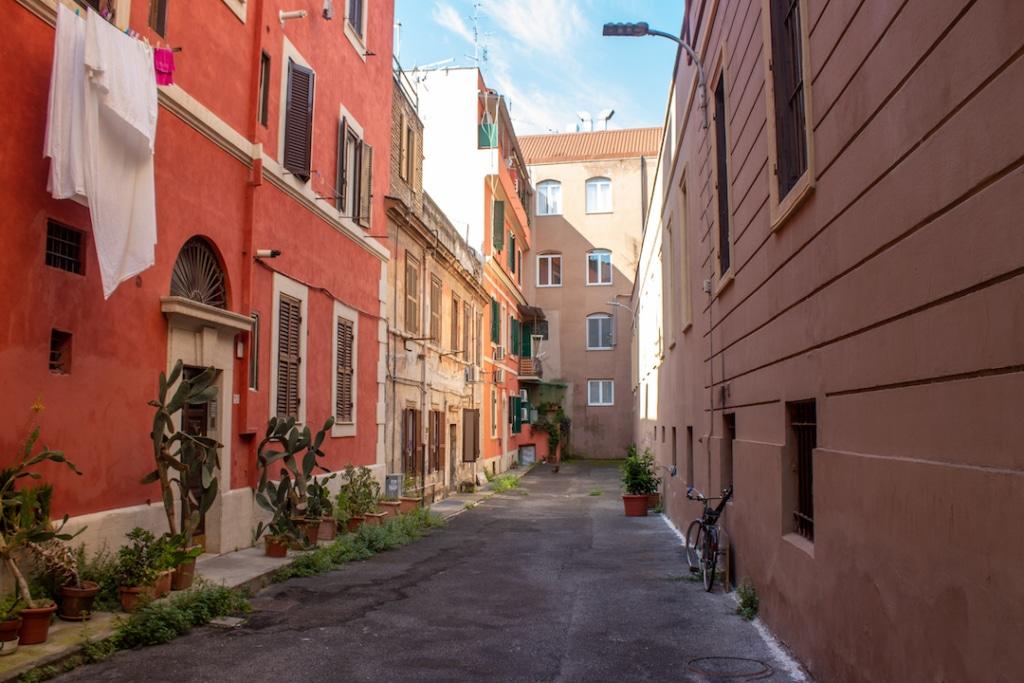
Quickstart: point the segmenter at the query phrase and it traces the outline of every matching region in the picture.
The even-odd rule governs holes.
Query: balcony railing
[[[540,360],[536,358],[520,358],[519,363],[519,380],[540,379],[542,376],[542,365]]]

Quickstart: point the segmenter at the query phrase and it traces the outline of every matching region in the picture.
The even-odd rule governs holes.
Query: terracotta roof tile
[[[637,128],[633,129],[521,136],[518,139],[527,164],[546,163],[635,157],[644,156],[656,156],[660,150],[662,128]]]

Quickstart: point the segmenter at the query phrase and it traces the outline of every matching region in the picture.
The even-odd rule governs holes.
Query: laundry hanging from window
[[[153,50],[145,43],[126,35],[90,9],[85,20],[59,3],[55,49],[44,154],[52,160],[48,188],[55,199],[77,198],[88,203],[105,299],[111,296],[118,284],[138,274],[155,263],[156,223],[153,156],[158,112]]]

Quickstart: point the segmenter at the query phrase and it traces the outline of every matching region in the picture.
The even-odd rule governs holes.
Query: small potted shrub
[[[98,582],[82,579],[81,574],[80,557],[65,543],[55,538],[42,543],[30,543],[29,547],[40,561],[45,573],[56,583],[56,591],[59,596],[59,606],[58,615],[62,620],[73,621],[87,620],[91,617],[93,603],[100,590]]]
[[[356,468],[349,464],[345,471],[345,476],[353,490],[352,511],[354,515],[362,516],[364,523],[374,526],[379,526],[388,513],[377,511],[378,502],[380,497],[380,486],[370,470],[365,466]]]
[[[404,479],[403,494],[399,499],[400,503],[399,512],[403,514],[413,511],[420,507],[423,499],[421,495],[415,495],[418,490],[415,477],[409,473]]]
[[[118,550],[116,573],[119,587],[118,593],[122,609],[126,612],[133,612],[141,602],[151,599],[156,596],[156,589],[154,585],[160,574],[157,542],[152,532],[137,527],[127,534],[128,543]]]
[[[648,495],[657,491],[658,481],[654,474],[653,456],[646,449],[643,454],[638,453],[636,447],[631,445],[626,459],[622,467],[622,480],[624,492],[622,497],[626,516],[647,516],[648,506]]]
[[[162,540],[163,550],[163,559],[160,563],[166,570],[170,571],[170,589],[174,591],[186,590],[193,584],[195,577],[196,560],[203,552],[203,546],[191,544],[184,534],[173,535],[165,534]]]
[[[14,594],[0,598],[0,656],[14,654],[20,641],[18,636],[22,621],[19,615],[25,604]]]

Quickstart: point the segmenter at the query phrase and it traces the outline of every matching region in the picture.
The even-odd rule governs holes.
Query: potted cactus
[[[195,377],[182,379],[183,363],[179,359],[169,375],[159,374],[158,398],[148,403],[155,409],[151,437],[156,468],[142,479],[143,484],[159,482],[168,526],[168,538],[178,545],[173,548],[162,542],[167,553],[165,559],[179,561],[176,565],[165,567],[167,574],[160,577],[160,588],[170,590],[174,585],[179,590],[190,586],[194,577],[196,558],[203,549],[194,543],[195,535],[203,517],[211,507],[218,494],[219,451],[221,444],[209,437],[190,434],[175,427],[175,417],[186,405],[206,403],[216,396],[216,370],[211,366]],[[171,387],[181,379],[173,394],[168,397]],[[199,482],[198,488],[189,484]]]
[[[48,485],[17,488],[16,483],[23,479],[40,479],[41,475],[33,470],[45,462],[63,464],[76,474],[82,474],[60,451],[51,450],[44,446],[36,453],[41,428],[36,424],[17,453],[14,465],[0,471],[0,559],[13,577],[23,605],[19,613],[22,621],[19,631],[19,640],[22,645],[43,643],[47,640],[49,628],[56,606],[52,599],[33,597],[27,580],[18,563],[32,543],[41,544],[54,539],[70,541],[74,536],[61,532],[68,519],[66,514],[59,524],[51,523],[49,503],[53,488]],[[37,403],[32,410],[38,413],[43,407]]]
[[[128,543],[120,548],[117,555],[116,573],[119,587],[118,593],[122,608],[126,612],[133,612],[143,602],[157,597],[157,588],[155,584],[160,574],[160,555],[162,551],[154,535],[145,529],[137,527],[127,533]]]
[[[59,601],[58,615],[62,620],[73,621],[87,620],[91,617],[93,603],[100,590],[99,584],[94,581],[82,580],[80,573],[80,557],[72,550],[68,544],[56,538],[39,543],[30,543],[28,546],[38,559],[44,570],[58,585]]]
[[[317,461],[325,455],[320,448],[334,420],[329,417],[315,437],[307,426],[299,429],[294,418],[281,419],[274,417],[269,421],[265,436],[257,448],[257,462],[260,469],[260,478],[255,495],[256,504],[273,515],[269,523],[259,522],[254,538],[260,538],[264,533],[269,532],[266,542],[268,555],[279,556],[281,545],[294,545],[298,547],[309,547],[316,544],[320,520],[309,520],[310,488],[315,482],[315,470],[330,472]],[[272,473],[278,476],[277,483],[271,479]]]
[[[12,655],[16,650],[19,643],[18,635],[22,621],[19,615],[25,604],[16,595],[8,595],[0,599],[0,656]]]

